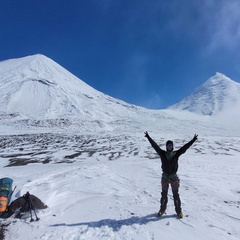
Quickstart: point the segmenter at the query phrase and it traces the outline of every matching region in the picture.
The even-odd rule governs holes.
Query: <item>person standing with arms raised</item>
[[[198,139],[198,135],[195,134],[192,140],[187,143],[179,149],[178,150],[174,150],[174,148],[173,141],[169,140],[166,143],[166,151],[160,148],[156,142],[149,136],[148,132],[145,132],[145,137],[147,138],[151,145],[158,154],[160,157],[162,164],[162,172],[163,170],[161,182],[162,184],[162,189],[160,203],[160,209],[157,216],[161,216],[165,213],[167,206],[168,198],[167,194],[168,196],[169,183],[171,186],[174,200],[175,210],[178,218],[183,218],[183,216],[181,206],[181,202],[179,194],[179,190],[180,182],[179,178],[177,174],[178,166],[178,160],[181,155],[185,153],[188,148]]]

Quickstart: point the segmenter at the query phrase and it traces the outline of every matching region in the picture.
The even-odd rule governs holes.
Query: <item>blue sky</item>
[[[240,0],[114,0],[12,0],[0,0],[0,61],[41,53],[57,62],[82,80],[96,89],[111,96],[139,106],[156,109],[162,109],[175,103],[187,96],[196,88],[217,72],[223,73],[235,81],[240,82]]]

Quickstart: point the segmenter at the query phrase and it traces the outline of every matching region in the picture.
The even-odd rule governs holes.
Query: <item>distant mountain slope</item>
[[[169,109],[176,110],[185,110],[199,114],[204,115],[208,115],[215,116],[221,114],[227,114],[230,110],[237,111],[237,109],[240,109],[240,84],[232,80],[223,74],[217,73],[209,79],[202,85],[196,88],[191,95],[188,96],[179,102],[169,107]]]
[[[218,73],[197,89],[187,98],[165,110],[152,110],[136,106],[114,98],[100,92],[88,85],[52,60],[45,56],[39,54],[22,58],[8,60],[0,62],[0,133],[35,131],[39,131],[39,127],[44,131],[84,131],[89,132],[98,131],[118,131],[122,132],[137,131],[143,132],[147,130],[156,132],[177,134],[178,133],[187,132],[192,135],[197,132],[208,133],[210,125],[211,131],[219,133],[219,127],[228,133],[226,126],[221,123],[227,122],[228,127],[234,126],[234,134],[237,134],[236,130],[239,131],[240,113],[236,118],[236,113],[240,107],[240,89],[239,84],[231,80],[222,74]],[[220,115],[217,117],[206,118],[205,115]],[[229,122],[229,118],[234,120],[233,124]],[[226,114],[228,118],[226,122],[225,118]],[[236,125],[236,119],[239,119]]]
[[[52,60],[42,55],[32,56],[0,62],[0,85],[1,91],[0,106],[1,112],[12,114],[18,113],[31,118],[56,118],[69,116],[73,116],[97,119],[109,119],[112,115],[123,117],[129,115],[128,109],[138,108],[134,106],[106,95],[94,89],[82,81]]]

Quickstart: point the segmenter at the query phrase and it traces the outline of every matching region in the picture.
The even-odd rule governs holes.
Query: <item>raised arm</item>
[[[158,145],[149,135],[147,131],[145,132],[145,136],[149,141],[151,145],[154,149],[159,155],[162,153],[162,150]]]
[[[198,139],[198,135],[195,134],[192,140],[187,143],[178,150],[176,151],[176,155],[180,156],[180,155],[184,154],[191,145]]]

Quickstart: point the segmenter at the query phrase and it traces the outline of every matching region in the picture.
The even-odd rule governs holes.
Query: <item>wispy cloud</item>
[[[239,45],[240,37],[240,0],[212,0],[192,1],[182,0],[184,1],[171,1],[171,3],[165,6],[168,13],[169,11],[169,18],[166,27],[172,30],[172,35],[174,32],[176,36],[181,36],[185,35],[189,39],[193,39],[194,41],[201,42],[209,53],[216,50],[223,48],[228,50],[232,50]]]
[[[214,13],[213,12],[214,17],[212,22],[209,22],[211,34],[210,32],[210,39],[209,46],[208,46],[210,50],[215,50],[222,47],[228,49],[228,50],[232,50],[239,45],[240,39],[240,14],[239,16],[240,8],[240,1],[238,0],[225,1],[221,0],[223,1],[215,1],[218,7]]]
[[[163,107],[163,101],[159,94],[155,93],[151,93],[149,97],[148,97],[146,102],[142,103],[142,106],[144,106],[151,109],[161,109],[165,107],[164,105]]]

